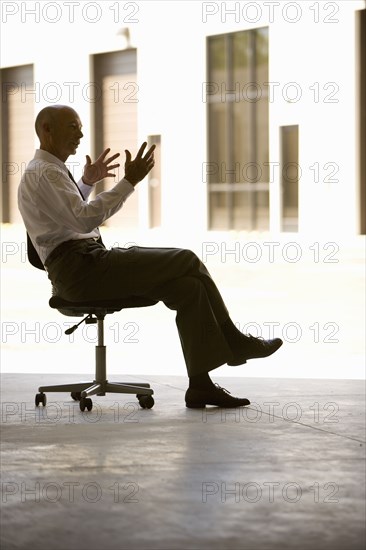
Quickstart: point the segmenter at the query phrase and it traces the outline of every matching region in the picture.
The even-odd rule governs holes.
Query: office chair
[[[118,300],[103,300],[83,302],[73,302],[67,301],[54,294],[49,301],[50,307],[59,311],[65,316],[81,317],[85,316],[80,322],[65,331],[65,334],[71,334],[84,322],[88,324],[97,323],[98,333],[98,341],[96,346],[95,365],[95,379],[91,381],[58,385],[40,386],[35,397],[35,403],[37,407],[41,404],[45,407],[47,400],[45,392],[55,392],[70,391],[72,399],[79,402],[81,411],[87,410],[91,412],[93,405],[91,395],[103,396],[107,393],[116,393],[135,394],[141,407],[150,409],[154,406],[153,391],[149,384],[139,383],[108,382],[107,378],[106,353],[106,347],[104,343],[104,320],[105,316],[127,308],[145,307],[155,305],[157,301],[134,296]],[[33,266],[44,271],[44,267],[27,233],[27,251],[28,259]]]

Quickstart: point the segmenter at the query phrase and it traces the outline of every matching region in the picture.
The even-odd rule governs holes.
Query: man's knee
[[[181,249],[182,254],[183,254],[186,259],[186,261],[192,264],[192,265],[197,264],[198,264],[202,261],[199,258],[192,250],[188,249]]]

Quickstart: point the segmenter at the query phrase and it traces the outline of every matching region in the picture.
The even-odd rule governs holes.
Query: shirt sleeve
[[[85,200],[88,199],[88,198],[92,191],[94,187],[94,185],[88,185],[83,182],[82,178],[80,178],[80,179],[77,183],[77,185],[81,192]]]
[[[92,231],[119,210],[130,195],[134,191],[134,187],[124,178],[117,183],[112,189],[98,194],[92,201],[83,200],[75,186],[64,171],[55,165],[49,163],[38,179],[38,186],[33,200],[36,208],[61,226],[80,233],[86,233]],[[93,188],[90,188],[88,196]]]

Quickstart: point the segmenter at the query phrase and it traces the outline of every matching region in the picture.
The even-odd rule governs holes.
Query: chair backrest
[[[39,269],[44,271],[45,269],[43,264],[27,232],[27,254],[29,262],[35,267]]]

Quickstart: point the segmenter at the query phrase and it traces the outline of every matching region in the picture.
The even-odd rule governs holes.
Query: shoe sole
[[[243,360],[239,360],[235,362],[228,362],[227,365],[230,366],[239,366],[247,363],[248,362],[246,361],[250,359],[245,359]]]
[[[222,408],[234,408],[246,406],[250,405],[250,401],[248,399],[247,401],[249,402],[241,405],[224,405],[208,403],[186,403],[186,407],[189,408],[205,408],[207,404],[208,405],[214,406]]]
[[[227,365],[230,366],[239,366],[246,363],[248,360],[265,358],[270,356],[276,352],[282,346],[282,342],[279,346],[270,353],[266,355],[259,356],[253,357],[248,357],[242,360],[242,362],[239,358],[236,362],[228,362]]]

